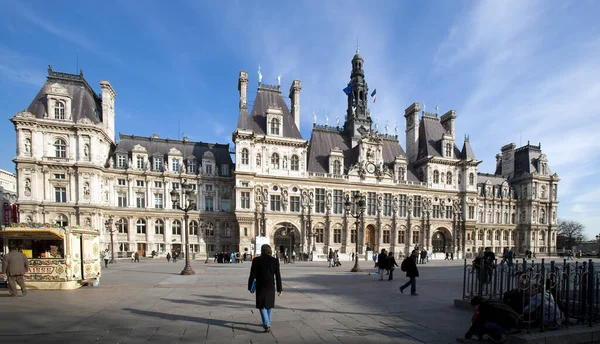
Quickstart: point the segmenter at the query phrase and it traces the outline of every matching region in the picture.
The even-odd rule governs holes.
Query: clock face
[[[368,173],[372,173],[371,174],[375,172],[375,165],[371,163],[369,163],[366,168]]]

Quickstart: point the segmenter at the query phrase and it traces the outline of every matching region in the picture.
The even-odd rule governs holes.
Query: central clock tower
[[[352,60],[352,66],[351,79],[349,83],[350,92],[347,95],[347,109],[346,120],[344,126],[345,130],[352,139],[352,147],[356,146],[361,138],[367,136],[371,131],[372,120],[368,106],[368,86],[364,76],[364,72],[363,67],[364,61],[357,50]]]

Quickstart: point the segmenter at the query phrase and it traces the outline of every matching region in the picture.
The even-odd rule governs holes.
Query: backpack
[[[408,268],[408,264],[407,260],[408,262],[409,257],[408,257],[404,259],[401,264],[401,271],[406,272]]]

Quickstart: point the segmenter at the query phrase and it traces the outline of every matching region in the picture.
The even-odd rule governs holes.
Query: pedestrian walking
[[[271,317],[275,302],[275,289],[278,296],[282,296],[282,284],[280,272],[280,265],[278,260],[272,257],[272,248],[267,244],[261,245],[261,255],[253,259],[248,284],[248,290],[256,294],[256,308],[260,310],[264,332],[271,332]],[[255,291],[252,287],[255,282]]]
[[[109,267],[108,266],[108,265],[110,258],[110,253],[108,247],[103,254],[104,264],[105,262],[105,268]]]
[[[395,269],[395,267],[399,267],[395,259],[393,252],[389,252],[388,257],[389,275],[388,281],[392,281],[393,279],[393,272]]]
[[[409,277],[409,281],[399,288],[401,293],[409,286],[411,286],[411,296],[419,296],[416,292],[416,277],[419,277],[419,274],[416,262],[418,258],[418,251],[413,251],[410,256],[404,259],[401,265],[401,270],[406,272],[406,277]]]
[[[166,257],[168,263],[170,263],[171,257],[171,256],[170,252],[169,252]]]
[[[379,281],[383,281],[383,276],[384,270],[388,270],[389,269],[388,264],[388,259],[387,254],[385,249],[381,249],[381,253],[378,256],[378,260],[377,264],[379,272]]]
[[[8,289],[11,296],[16,297],[18,292],[16,287],[16,283],[20,286],[23,296],[27,295],[27,289],[24,280],[23,275],[28,272],[28,259],[25,254],[19,251],[18,247],[15,244],[10,250],[8,254],[4,258],[2,264],[2,275],[7,275]]]
[[[140,253],[136,252],[134,254],[134,261],[135,263],[139,263],[139,254]]]
[[[334,259],[334,253],[332,249],[332,248],[329,249],[328,258],[329,267],[330,269],[333,265]]]

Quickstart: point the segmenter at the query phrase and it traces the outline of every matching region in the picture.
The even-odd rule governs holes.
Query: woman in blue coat
[[[264,332],[270,332],[272,310],[275,302],[275,286],[276,284],[277,295],[281,297],[282,291],[282,286],[279,261],[272,257],[272,250],[269,245],[265,244],[261,246],[261,255],[253,259],[248,284],[248,289],[252,292],[256,292],[256,307],[260,312],[263,324]],[[255,291],[252,291],[252,284],[256,279]]]

